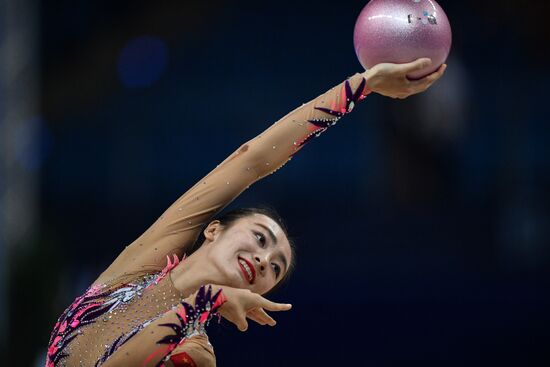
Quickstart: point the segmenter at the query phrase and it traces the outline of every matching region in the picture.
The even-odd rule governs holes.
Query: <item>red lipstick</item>
[[[252,285],[256,277],[256,271],[254,267],[251,262],[241,257],[238,257],[240,267],[246,280]],[[245,263],[246,265],[245,267],[241,262],[241,261]],[[247,271],[247,267],[248,269],[250,271]]]

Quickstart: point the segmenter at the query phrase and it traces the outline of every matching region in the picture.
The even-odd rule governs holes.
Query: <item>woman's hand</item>
[[[222,291],[227,300],[219,309],[221,316],[236,325],[240,331],[246,331],[248,327],[247,317],[261,325],[268,325],[273,326],[277,323],[273,318],[266,313],[265,310],[272,311],[286,311],[293,307],[289,304],[275,303],[270,301],[258,294],[254,293],[247,289],[234,288],[223,286]]]
[[[398,98],[402,99],[407,97],[424,91],[443,75],[446,68],[446,64],[441,65],[439,69],[433,73],[421,79],[415,80],[408,80],[407,75],[414,71],[423,69],[431,64],[431,60],[427,58],[422,58],[407,64],[400,64],[382,63],[376,65],[364,73],[367,83],[367,88],[379,94],[393,98]]]

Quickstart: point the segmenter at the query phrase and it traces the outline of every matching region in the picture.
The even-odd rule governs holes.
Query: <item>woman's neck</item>
[[[209,274],[212,274],[211,269],[209,269],[208,262],[204,261],[202,251],[197,251],[176,266],[169,274],[170,277],[176,289],[180,291],[184,296],[188,296],[200,288],[201,285],[210,284],[215,282]]]

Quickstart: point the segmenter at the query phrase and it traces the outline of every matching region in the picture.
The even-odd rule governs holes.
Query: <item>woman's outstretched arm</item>
[[[416,81],[409,81],[406,77],[407,73],[424,67],[428,59],[420,59],[410,64],[381,64],[363,73],[356,74],[316,98],[292,111],[259,135],[241,146],[213,170],[173,203],[152,226],[127,248],[101,277],[105,280],[118,276],[121,271],[158,270],[166,266],[166,256],[174,253],[180,256],[189,251],[204,224],[253,183],[280,168],[306,144],[332,126],[342,117],[352,111],[356,104],[372,91],[395,98],[402,98],[423,91],[442,75],[444,67],[426,78]]]
[[[238,152],[248,153],[246,169],[257,176],[248,177],[254,181],[274,172],[283,165],[307,143],[324,132],[341,118],[352,111],[356,104],[363,99],[372,91],[394,98],[404,98],[423,91],[444,74],[445,64],[437,71],[421,80],[411,81],[405,76],[413,71],[423,69],[430,59],[420,59],[414,62],[406,64],[380,64],[363,73],[358,73],[321,95],[291,112],[271,126],[261,134],[243,145]]]

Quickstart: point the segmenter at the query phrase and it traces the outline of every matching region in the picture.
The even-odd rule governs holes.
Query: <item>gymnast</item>
[[[423,58],[407,64],[379,64],[362,73],[358,73],[316,98],[291,112],[253,139],[245,143],[179,198],[138,238],[123,250],[107,269],[60,315],[50,338],[46,366],[95,366],[112,367],[135,366],[216,366],[215,354],[204,329],[213,317],[223,317],[245,332],[248,318],[262,325],[275,325],[275,320],[265,311],[285,311],[291,309],[291,304],[275,303],[262,297],[288,275],[294,263],[294,254],[284,226],[278,215],[270,210],[262,208],[237,209],[215,219],[215,215],[252,184],[283,166],[307,143],[333,125],[371,92],[394,98],[403,98],[424,91],[443,75],[446,65],[442,65],[437,71],[419,80],[409,80],[406,75],[431,63],[430,59]]]

